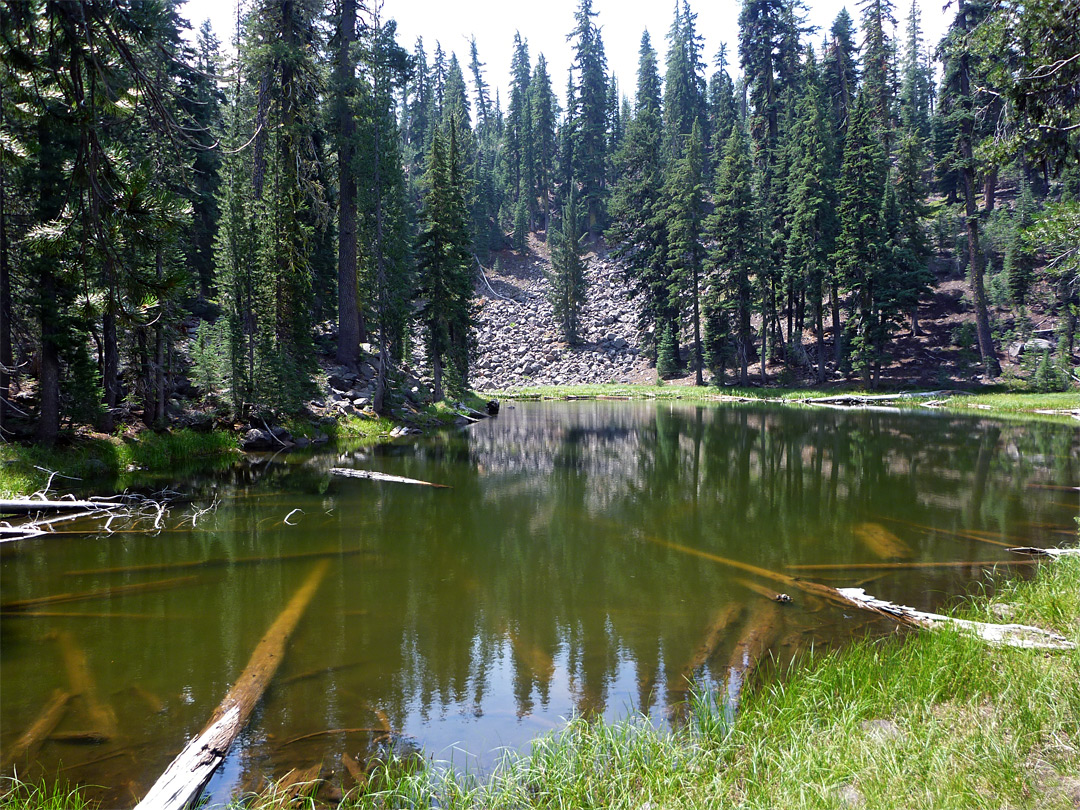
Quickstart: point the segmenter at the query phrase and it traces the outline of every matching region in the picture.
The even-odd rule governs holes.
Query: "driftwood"
[[[91,675],[86,654],[76,643],[73,635],[67,631],[57,631],[49,635],[55,638],[59,646],[72,693],[81,698],[94,733],[100,734],[104,742],[117,736],[117,717],[112,707],[101,701],[98,695],[96,683]]]
[[[905,559],[912,557],[912,550],[905,542],[884,527],[877,523],[864,522],[853,527],[852,532],[869,550],[882,559]]]
[[[30,498],[11,500],[0,500],[0,514],[38,514],[53,511],[104,511],[119,508],[125,504],[86,500],[42,500]]]
[[[147,572],[195,569],[209,567],[227,567],[292,561],[310,559],[318,559],[350,556],[369,553],[369,549],[351,549],[305,552],[270,556],[264,555],[251,557],[231,558],[226,557],[168,563],[154,563],[132,566],[75,570],[66,572],[66,576],[142,573]]]
[[[368,782],[368,774],[355,758],[347,753],[342,753],[342,762],[348,772],[352,777],[358,787],[363,788],[367,786]]]
[[[838,589],[842,597],[854,606],[896,619],[902,623],[927,629],[934,629],[945,626],[953,627],[972,634],[992,644],[1032,649],[1043,649],[1066,650],[1075,649],[1076,645],[1061,635],[1031,626],[1012,624],[1001,625],[954,618],[940,614],[919,611],[912,608],[877,599],[867,594],[860,588]]]
[[[45,740],[53,731],[60,722],[73,695],[69,692],[57,689],[36,719],[6,752],[0,770],[5,771],[11,765],[32,759]]]
[[[1066,556],[1080,555],[1080,548],[1048,548],[1026,547],[1016,547],[1008,549],[1015,553],[1033,556],[1039,556],[1055,558]]]
[[[195,575],[151,582],[117,586],[94,591],[76,592],[17,600],[0,604],[0,610],[11,611],[42,605],[46,605],[114,598],[134,593],[143,593],[169,589],[198,581]]]
[[[58,732],[54,733],[49,736],[50,741],[80,745],[100,745],[109,742],[110,738],[100,731],[90,730],[92,731],[72,731]]]
[[[288,641],[325,576],[329,566],[328,560],[318,563],[258,644],[244,670],[211,717],[205,728],[182,750],[137,806],[137,810],[178,810],[195,801],[216,769],[222,762],[235,739],[240,734],[280,665]]]
[[[340,476],[393,483],[397,483],[426,486],[436,488],[452,488],[445,485],[371,471],[346,468],[332,468],[329,472],[334,475]]]
[[[15,609],[17,610],[0,610],[0,617],[9,618],[101,618],[114,619],[118,618],[129,619],[170,620],[177,620],[190,621],[190,616],[171,614],[110,613],[49,611],[29,611]]]

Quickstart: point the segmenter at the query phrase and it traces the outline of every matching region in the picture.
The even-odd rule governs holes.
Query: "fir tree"
[[[839,12],[830,30],[830,34],[825,47],[822,64],[823,79],[827,97],[830,103],[836,128],[838,152],[842,153],[846,133],[859,82],[858,58],[858,48],[855,41],[855,29],[853,20],[845,7]]]
[[[853,359],[855,368],[860,371],[865,387],[871,387],[873,370],[880,363],[886,328],[882,296],[888,264],[886,259],[887,241],[882,215],[886,183],[886,160],[873,106],[878,100],[861,91],[857,98],[846,139],[842,175],[840,185],[840,232],[837,239],[835,259],[842,287],[853,294],[854,322]]]
[[[457,124],[452,117],[436,135],[428,161],[427,187],[423,201],[422,228],[418,244],[419,291],[423,297],[419,318],[424,330],[428,358],[433,370],[435,399],[443,399],[445,387],[455,392],[463,389],[468,380],[471,280],[472,257],[470,253],[469,216],[465,195],[465,180],[461,154],[457,141]]]
[[[585,273],[587,268],[581,244],[582,231],[575,194],[572,190],[569,198],[563,208],[560,227],[554,236],[552,251],[552,268],[548,275],[549,289],[549,299],[555,319],[569,344],[574,345],[578,342],[581,312],[584,305],[587,291]]]
[[[701,334],[700,299],[701,276],[705,255],[705,248],[702,240],[705,220],[703,173],[705,159],[703,134],[700,124],[695,121],[683,155],[675,167],[667,184],[668,210],[668,264],[672,278],[672,298],[690,309],[693,334],[692,362],[696,385],[703,385],[703,360]]]
[[[705,305],[707,322],[719,323],[721,310],[730,307],[734,317],[735,340],[740,384],[749,384],[748,365],[753,349],[751,322],[753,303],[752,281],[759,268],[762,251],[759,220],[752,185],[753,173],[747,140],[741,127],[736,123],[725,145],[723,157],[716,173],[713,214],[707,219],[707,228],[714,241],[709,261],[708,294]]]
[[[532,128],[530,139],[535,155],[534,189],[531,196],[539,200],[539,212],[542,217],[543,229],[547,230],[549,226],[550,201],[554,191],[556,163],[558,154],[556,127],[559,111],[559,105],[552,88],[545,58],[542,53],[538,58],[529,85],[529,98]]]
[[[573,68],[577,73],[578,80],[573,104],[569,110],[572,142],[572,176],[580,186],[580,197],[585,210],[587,232],[598,235],[604,228],[606,196],[606,155],[608,120],[607,107],[608,97],[605,53],[600,31],[594,21],[596,13],[592,8],[592,0],[579,0],[579,6],[575,14],[576,26],[567,39],[573,42],[574,55]]]
[[[1009,235],[1004,258],[1003,267],[1010,296],[1014,304],[1021,308],[1025,305],[1032,278],[1035,261],[1030,247],[1026,243],[1024,237],[1026,231],[1034,224],[1037,209],[1030,185],[1022,176],[1021,181],[1021,193],[1011,218]]]

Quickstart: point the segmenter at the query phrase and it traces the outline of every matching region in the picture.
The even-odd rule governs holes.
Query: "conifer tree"
[[[701,58],[701,38],[696,32],[696,15],[690,9],[688,1],[676,2],[674,19],[668,35],[668,47],[664,88],[665,151],[669,159],[678,159],[682,154],[682,145],[689,136],[695,121],[707,121],[704,68]]]
[[[788,188],[788,204],[790,227],[787,246],[785,271],[788,277],[798,276],[810,308],[817,345],[817,379],[824,383],[826,357],[824,341],[824,302],[827,282],[832,276],[831,256],[833,252],[838,226],[836,215],[838,200],[835,185],[838,165],[833,134],[832,120],[812,52],[806,66],[805,94],[798,104],[796,123],[791,144],[793,158],[791,162],[792,180]],[[795,329],[791,341],[797,342],[801,329]]]
[[[558,102],[553,91],[545,57],[540,53],[529,84],[529,102],[531,109],[532,130],[530,140],[535,151],[535,165],[533,197],[539,200],[539,211],[545,232],[549,228],[550,202],[554,191],[556,166],[558,157],[556,125],[559,112]]]
[[[573,70],[577,72],[577,81],[574,103],[569,109],[572,145],[572,176],[580,186],[580,198],[585,210],[585,226],[590,234],[599,234],[603,229],[605,222],[606,188],[606,148],[608,141],[608,96],[605,53],[600,31],[594,20],[597,14],[592,7],[592,0],[579,0],[579,6],[575,14],[576,26],[567,39],[573,42],[574,57]]]
[[[691,362],[694,368],[696,385],[703,385],[703,361],[701,331],[700,300],[701,277],[705,256],[703,237],[705,218],[703,175],[705,158],[704,149],[704,138],[700,124],[696,120],[685,148],[668,181],[666,195],[669,199],[668,214],[668,265],[672,279],[672,297],[680,309],[690,308],[693,339]]]
[[[706,320],[715,323],[721,321],[720,310],[730,308],[734,321],[735,342],[740,384],[749,384],[748,364],[753,350],[751,323],[753,304],[753,279],[759,268],[762,253],[759,218],[753,191],[753,172],[747,139],[740,125],[735,124],[725,145],[723,157],[716,173],[713,214],[707,219],[707,229],[714,242],[709,261],[709,294],[706,301]]]
[[[845,7],[838,14],[830,30],[830,34],[825,46],[822,63],[823,79],[827,97],[830,103],[836,128],[838,153],[842,153],[846,133],[859,82],[858,49],[855,39],[855,24]]]
[[[471,280],[471,263],[468,207],[466,203],[464,166],[457,140],[457,123],[452,116],[436,134],[428,160],[427,187],[423,201],[422,228],[418,244],[418,284],[423,300],[419,315],[433,372],[434,397],[441,400],[447,387],[453,392],[462,391],[468,380]]]
[[[578,205],[575,194],[572,190],[563,208],[560,226],[554,237],[552,252],[552,267],[548,276],[549,288],[549,299],[555,319],[568,343],[574,345],[578,342],[581,314],[587,291],[585,273],[587,268],[581,244],[582,231],[578,211]]]
[[[659,338],[671,327],[677,317],[670,296],[671,284],[667,258],[666,204],[663,196],[662,127],[660,116],[660,86],[655,53],[646,32],[641,41],[635,117],[631,123],[622,149],[616,159],[618,180],[612,193],[609,212],[611,224],[607,232],[607,240],[615,256],[621,261],[629,286],[641,305],[638,328],[648,351],[655,352]]]
[[[1021,174],[1021,192],[1010,222],[1010,230],[1004,258],[1003,267],[1010,296],[1015,304],[1021,308],[1025,305],[1033,274],[1035,259],[1029,246],[1025,243],[1024,234],[1034,224],[1037,209],[1030,185]]]
[[[928,142],[931,135],[930,115],[933,97],[933,76],[923,50],[919,11],[916,0],[913,0],[907,22],[907,34],[903,65],[903,73],[899,99],[901,124],[905,130],[915,135],[924,142]]]
[[[857,97],[846,139],[841,181],[839,186],[840,202],[840,232],[837,239],[835,259],[842,288],[852,293],[854,314],[852,353],[855,368],[860,372],[865,386],[870,387],[875,366],[880,362],[886,331],[883,295],[888,267],[885,229],[882,217],[886,186],[886,159],[874,108],[878,98],[861,91]]]

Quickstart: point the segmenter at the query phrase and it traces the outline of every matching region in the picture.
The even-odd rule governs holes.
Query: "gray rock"
[[[280,446],[271,433],[267,431],[255,428],[251,428],[241,437],[240,442],[241,449],[247,451],[255,451],[268,450]]]
[[[1017,342],[1011,345],[1008,350],[1010,357],[1016,359],[1027,353],[1032,352],[1040,354],[1047,351],[1052,351],[1054,347],[1050,341],[1040,338],[1034,338],[1025,342]]]

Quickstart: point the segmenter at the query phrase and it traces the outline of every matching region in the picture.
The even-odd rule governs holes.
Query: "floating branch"
[[[378,472],[345,468],[331,468],[330,473],[338,476],[363,479],[386,482],[426,486],[436,488],[452,488],[446,485],[433,483],[404,477],[391,475]]]
[[[748,580],[740,578],[735,581],[749,590],[774,602],[782,604],[786,604],[792,601],[790,596],[785,593],[779,593],[775,590],[766,587]]]
[[[280,665],[288,641],[325,576],[329,566],[329,561],[322,561],[316,566],[260,641],[244,670],[211,717],[207,725],[178,755],[137,806],[136,810],[180,810],[195,801],[214,772],[223,761],[231,745],[240,734]]]
[[[71,511],[88,510],[103,511],[122,507],[123,503],[115,503],[85,500],[59,500],[53,501],[28,498],[11,500],[0,500],[0,514],[39,514],[52,511]]]
[[[354,734],[368,734],[373,735],[377,738],[391,736],[395,733],[391,729],[379,727],[357,727],[353,728],[343,728],[327,729],[308,733],[291,738],[279,744],[279,747],[284,747],[292,745],[299,742],[323,736],[328,736]]]

